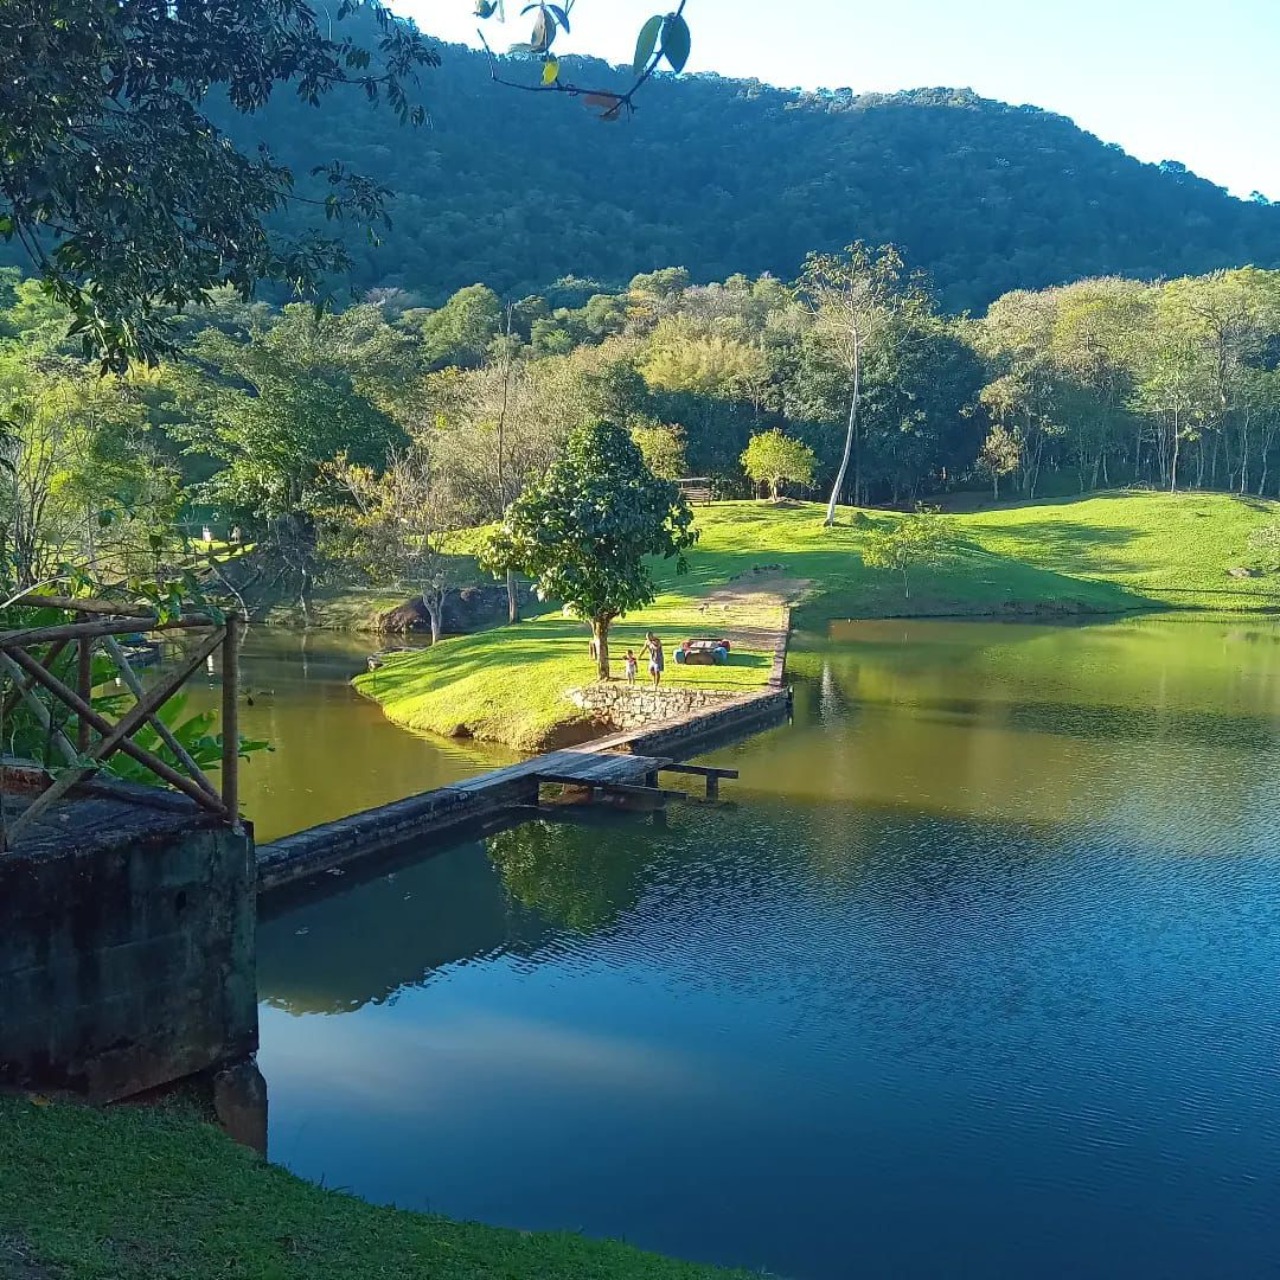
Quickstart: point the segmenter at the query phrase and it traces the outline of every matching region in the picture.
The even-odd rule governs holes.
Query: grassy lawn
[[[1280,504],[1217,494],[1169,494],[1144,492],[1111,494],[1008,507],[948,517],[956,553],[937,567],[910,572],[910,598],[905,598],[900,576],[863,568],[858,553],[865,532],[898,519],[889,512],[842,513],[836,529],[822,529],[820,509],[804,504],[773,511],[765,504],[725,504],[709,511],[697,553],[700,573],[711,576],[768,556],[784,564],[789,575],[807,582],[797,621],[811,626],[835,617],[1004,615],[1009,613],[1108,612],[1147,607],[1247,612],[1280,607],[1280,575],[1235,579],[1228,568],[1261,566],[1248,544],[1252,531],[1280,517]]]
[[[730,667],[682,669],[668,662],[668,679],[674,687],[693,682],[722,687],[755,687],[767,679],[771,642],[784,602],[795,603],[797,625],[815,627],[832,618],[906,616],[993,616],[1109,613],[1144,607],[1246,612],[1280,607],[1280,575],[1233,579],[1227,569],[1259,565],[1248,544],[1251,531],[1280,516],[1280,504],[1221,495],[1141,492],[1023,504],[948,517],[956,551],[941,565],[911,572],[909,599],[899,576],[863,567],[858,553],[866,532],[899,519],[891,513],[843,511],[835,529],[822,527],[823,508],[814,504],[724,503],[696,510],[700,542],[691,555],[689,575],[677,578],[670,564],[655,566],[662,594],[653,606],[619,623],[611,648],[618,669],[627,645],[637,646],[646,628],[653,628],[672,646],[687,635],[723,633],[736,641]],[[448,734],[463,726],[473,734],[524,749],[538,749],[575,716],[564,690],[593,679],[585,628],[551,613],[525,623],[446,641],[429,652],[407,656],[356,682],[393,719],[410,727]]]
[[[587,723],[566,697],[566,691],[595,681],[595,665],[588,648],[589,634],[584,625],[563,618],[558,610],[518,624],[448,639],[431,650],[389,657],[384,667],[356,679],[357,688],[380,703],[390,718],[408,727],[451,736],[461,729],[479,739],[499,741],[522,750],[535,750]],[[757,688],[766,682],[772,662],[772,637],[782,626],[781,606],[764,601],[758,608],[717,609],[710,619],[683,595],[667,591],[644,613],[614,625],[609,640],[614,675],[621,678],[626,650],[630,646],[640,659],[646,628],[654,628],[670,648],[686,634],[728,633],[736,642],[727,666],[680,667],[669,656],[663,686],[676,689],[696,685],[731,690]],[[745,613],[751,619],[745,627],[735,621]],[[743,635],[749,644],[757,634],[754,650],[743,647]],[[641,660],[640,680],[646,673]]]
[[[516,1232],[371,1205],[340,1192],[322,1189],[261,1161],[182,1107],[91,1109],[65,1105],[37,1106],[24,1098],[0,1097],[0,1276],[31,1280],[348,1280],[689,1280],[743,1274],[662,1259],[622,1244],[589,1240],[578,1235]]]

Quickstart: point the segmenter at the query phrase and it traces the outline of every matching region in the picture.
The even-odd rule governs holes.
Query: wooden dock
[[[479,796],[522,782],[553,785],[594,796],[611,794],[624,797],[685,798],[687,793],[659,788],[659,775],[664,772],[698,776],[706,780],[706,797],[717,798],[720,779],[740,776],[736,769],[681,764],[669,758],[618,752],[567,749],[548,753],[506,768],[490,772],[452,786],[452,791]]]
[[[790,708],[786,690],[769,690],[740,697],[716,708],[593,741],[581,747],[553,751],[485,774],[287,836],[257,849],[260,896],[379,852],[429,840],[444,846],[458,838],[457,828],[505,823],[528,816],[545,803],[610,801],[634,808],[653,809],[675,799],[695,799],[689,792],[659,786],[662,774],[680,774],[704,779],[706,800],[718,800],[720,781],[738,777],[738,770],[680,763],[677,757],[704,750],[710,736],[739,736],[778,721]],[[553,786],[561,790],[554,798],[543,790]]]

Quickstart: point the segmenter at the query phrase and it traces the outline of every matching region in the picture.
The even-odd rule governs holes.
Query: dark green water
[[[733,808],[673,807],[664,820],[626,815],[574,826],[534,824],[397,869],[262,923],[262,1065],[270,1084],[272,1156],[304,1175],[382,1201],[526,1228],[565,1228],[793,1277],[1074,1276],[1262,1276],[1280,1269],[1280,626],[1146,620],[1086,629],[939,623],[857,625],[795,651],[796,722],[715,756],[742,769]]]
[[[256,754],[240,766],[242,810],[254,821],[256,837],[261,842],[499,767],[517,758],[505,750],[411,734],[389,723],[375,704],[355,693],[349,679],[365,668],[367,656],[378,640],[321,632],[308,633],[252,627],[248,630],[241,655],[241,681],[246,694],[240,709],[242,735],[270,742],[274,750]],[[188,710],[219,709],[221,672],[216,668],[204,681],[194,680],[189,687]]]

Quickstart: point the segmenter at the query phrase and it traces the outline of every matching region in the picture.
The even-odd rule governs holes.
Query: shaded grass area
[[[371,1205],[340,1192],[323,1189],[259,1160],[183,1107],[91,1109],[65,1105],[36,1106],[24,1098],[0,1096],[0,1275],[32,1280],[266,1280],[526,1280],[708,1280],[745,1274],[663,1259],[625,1245],[563,1233],[524,1233]]]
[[[829,619],[926,616],[1074,616],[1159,608],[1246,612],[1280,608],[1280,575],[1233,579],[1231,567],[1260,567],[1248,541],[1255,530],[1280,516],[1280,504],[1219,494],[1131,492],[1017,505],[948,517],[954,551],[942,564],[909,572],[909,598],[899,575],[864,567],[859,553],[868,531],[889,527],[901,517],[887,512],[842,510],[836,528],[823,528],[823,507],[812,503],[722,503],[696,510],[700,538],[686,575],[677,577],[670,562],[653,566],[662,592],[653,606],[619,623],[612,646],[614,662],[652,626],[672,647],[686,635],[725,633],[738,638],[731,668],[667,668],[670,682],[734,688],[760,685],[768,678],[770,641],[784,601],[796,605],[796,625],[818,628]],[[459,728],[524,749],[536,749],[575,724],[575,712],[564,691],[593,679],[585,628],[555,615],[446,642],[430,652],[410,655],[357,684],[380,702],[389,717],[413,728],[448,734]]]
[[[259,604],[256,609],[260,620],[271,626],[310,627],[331,630],[356,631],[375,631],[380,616],[401,605],[412,593],[406,589],[378,589],[355,587],[331,587],[318,590],[305,614],[295,598],[277,595]]]

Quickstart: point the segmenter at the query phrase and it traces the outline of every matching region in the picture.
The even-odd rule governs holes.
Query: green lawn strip
[[[1167,607],[1215,611],[1251,611],[1280,605],[1280,577],[1268,572],[1257,578],[1232,578],[1230,568],[1271,569],[1248,544],[1252,532],[1280,517],[1280,504],[1273,501],[1202,492],[1184,493],[1129,492],[1094,495],[1088,498],[1018,506],[957,518],[957,524],[993,554],[1025,560],[1057,573],[1109,582]]]
[[[1280,576],[1235,579],[1227,573],[1232,567],[1264,568],[1248,541],[1253,531],[1280,516],[1280,503],[1220,494],[1131,492],[1012,506],[948,518],[956,543],[955,554],[937,567],[911,571],[909,599],[898,576],[864,568],[858,554],[864,532],[897,519],[892,513],[841,511],[838,527],[824,530],[818,506],[726,503],[698,512],[702,533],[695,572],[705,578],[740,571],[744,564],[770,560],[783,564],[786,574],[810,582],[798,620],[808,624],[834,617],[928,616],[941,614],[998,616],[1012,612],[1106,612],[1145,607],[1252,612],[1280,607]]]
[[[696,509],[700,540],[682,577],[668,561],[654,566],[661,593],[653,605],[617,623],[611,649],[617,672],[627,645],[637,647],[649,626],[664,636],[670,649],[687,635],[744,632],[754,643],[736,646],[731,667],[682,669],[668,662],[670,685],[696,683],[729,688],[758,687],[768,678],[770,627],[776,628],[777,609],[751,592],[773,592],[798,603],[795,623],[816,628],[832,618],[1105,614],[1140,608],[1252,611],[1280,608],[1280,577],[1232,578],[1228,569],[1262,567],[1249,546],[1250,533],[1280,515],[1278,503],[1219,494],[1132,492],[1009,506],[949,517],[955,553],[936,566],[910,571],[908,598],[899,575],[865,568],[858,553],[866,532],[899,519],[891,512],[841,510],[837,527],[823,528],[821,505],[802,503],[729,502]],[[576,715],[564,691],[592,680],[585,628],[554,613],[519,625],[454,639],[357,680],[361,690],[377,700],[391,719],[417,729],[449,734],[464,724],[474,735],[533,750]]]
[[[378,701],[391,719],[411,729],[449,735],[464,731],[479,739],[503,742],[524,751],[544,747],[552,734],[586,721],[567,698],[567,690],[591,684],[596,677],[586,628],[554,611],[518,624],[448,639],[428,651],[391,657],[381,669],[356,678],[359,690]],[[640,680],[646,677],[641,648],[647,627],[660,629],[670,647],[687,633],[707,633],[707,621],[678,597],[663,595],[650,610],[615,625],[609,646],[615,675],[620,679],[628,645],[640,656]],[[663,686],[680,689],[694,685],[728,690],[757,688],[768,679],[772,652],[737,650],[726,667],[681,667],[669,658]],[[775,631],[781,615],[771,609]]]
[[[524,1233],[371,1205],[341,1192],[323,1189],[254,1157],[182,1106],[97,1110],[62,1104],[40,1106],[13,1096],[0,1098],[0,1274],[9,1258],[22,1258],[20,1276],[54,1280],[338,1280],[671,1280],[739,1276],[745,1274],[668,1260],[619,1243],[596,1241],[571,1233]]]

